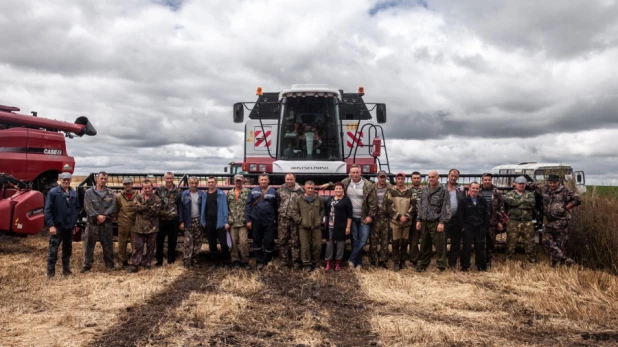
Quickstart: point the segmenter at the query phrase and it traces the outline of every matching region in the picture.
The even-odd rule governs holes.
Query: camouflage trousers
[[[141,234],[143,233],[133,233],[133,243],[134,251],[131,258],[131,264],[134,266],[139,266],[150,267],[154,256],[156,244],[157,237],[157,233]],[[144,248],[146,245],[146,255],[144,258]]]
[[[113,255],[113,230],[111,221],[108,221],[101,225],[87,224],[84,241],[84,260],[83,267],[87,268],[91,268],[93,263],[93,256],[94,250],[97,240],[100,242],[103,249],[103,259],[106,267],[112,269],[114,268]]]
[[[47,275],[55,275],[55,268],[57,261],[58,252],[61,242],[62,244],[62,259],[63,271],[70,270],[70,258],[72,254],[72,238],[73,234],[71,229],[64,229],[58,228],[56,235],[50,235],[49,246],[49,252],[47,262]]]
[[[200,218],[193,218],[191,221],[191,225],[189,228],[185,228],[184,233],[184,242],[183,263],[187,266],[192,264],[196,262],[196,256],[200,250],[202,246],[203,228],[200,222]]]
[[[378,217],[371,232],[369,242],[370,246],[369,255],[371,263],[386,262],[388,258],[389,232],[390,218],[386,216],[382,217]]]
[[[536,258],[534,243],[534,223],[531,221],[521,221],[509,220],[507,224],[507,242],[506,259],[511,259],[514,253],[520,238],[521,238],[527,258],[529,262],[535,262]]]
[[[565,249],[568,238],[568,220],[555,220],[557,221],[548,222],[544,225],[543,240],[543,246],[547,249],[551,256],[553,266],[568,259],[565,254]]]
[[[301,257],[300,246],[300,237],[298,225],[291,219],[284,217],[280,217],[278,221],[278,236],[279,256],[281,260],[286,261],[288,260],[288,255],[291,251],[291,258],[293,262],[299,261]]]
[[[410,227],[411,226],[403,226],[391,222],[390,226],[392,230],[392,258],[394,263],[405,263],[406,258],[408,257],[407,253],[407,249]]]
[[[127,247],[129,240],[132,240],[134,223],[126,225],[118,225],[118,258],[121,263],[123,263],[128,260]]]

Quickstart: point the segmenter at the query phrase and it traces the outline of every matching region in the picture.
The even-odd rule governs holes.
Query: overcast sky
[[[119,172],[137,171],[220,172],[227,162],[243,160],[243,125],[232,123],[232,103],[254,100],[257,85],[272,92],[297,83],[323,83],[349,91],[365,86],[365,101],[387,103],[386,139],[392,171],[404,171],[457,168],[466,173],[489,171],[495,165],[528,161],[562,162],[586,171],[588,183],[618,184],[618,147],[613,143],[618,136],[618,3],[610,0],[583,0],[453,1],[449,0],[383,1],[356,0],[338,1],[184,1],[180,0],[58,1],[1,0],[0,5],[0,104],[18,106],[26,114],[35,109],[43,117],[72,121],[79,116],[87,115],[98,131],[97,137],[68,139],[68,150],[76,159],[76,173],[104,170]]]

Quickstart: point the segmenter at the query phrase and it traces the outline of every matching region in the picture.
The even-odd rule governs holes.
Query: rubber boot
[[[341,260],[336,260],[335,265],[335,271],[340,271],[341,269]]]
[[[407,268],[407,267],[405,263],[406,259],[408,259],[407,249],[408,249],[409,240],[407,239],[401,239],[400,250],[400,267],[402,270]]]
[[[401,240],[393,240],[392,243],[392,257],[393,263],[395,263],[399,264],[401,255]]]
[[[63,276],[67,276],[72,275],[72,271],[70,270],[70,266],[68,265],[63,265]]]
[[[331,269],[331,260],[326,260],[326,265],[325,270],[328,271]]]

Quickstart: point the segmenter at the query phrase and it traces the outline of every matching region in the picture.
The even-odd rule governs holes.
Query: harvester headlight
[[[257,171],[257,165],[255,164],[250,164],[249,167],[249,171]]]
[[[369,173],[370,171],[370,165],[363,165],[362,168],[362,172],[365,173]]]
[[[259,171],[261,172],[265,172],[266,170],[266,165],[264,164],[259,164]]]

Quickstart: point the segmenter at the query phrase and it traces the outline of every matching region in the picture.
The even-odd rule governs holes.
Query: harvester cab
[[[349,93],[324,85],[294,85],[290,88],[274,93],[263,92],[259,87],[257,91],[258,100],[254,102],[242,102],[234,105],[234,123],[244,123],[244,109],[251,110],[245,125],[245,155],[243,163],[243,170],[250,173],[273,173],[274,181],[283,181],[279,174],[290,172],[294,173],[299,177],[316,181],[330,181],[346,177],[352,164],[360,165],[363,174],[373,174],[382,169],[389,171],[388,156],[385,145],[383,129],[380,124],[386,123],[386,105],[378,103],[374,104],[363,102],[364,88],[360,87],[357,93]],[[373,111],[378,124],[373,124]]]

